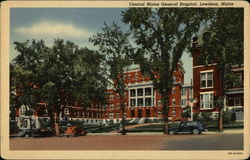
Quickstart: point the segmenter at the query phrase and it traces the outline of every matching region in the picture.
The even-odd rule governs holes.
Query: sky
[[[127,9],[125,8],[11,8],[10,21],[10,61],[19,54],[15,49],[13,42],[23,42],[34,39],[37,40],[43,39],[47,46],[52,46],[55,39],[59,38],[71,41],[80,47],[87,47],[91,49],[95,49],[95,47],[88,41],[89,37],[96,34],[97,32],[101,32],[101,28],[104,26],[104,22],[110,24],[113,22],[117,23],[124,30],[128,30],[129,27],[121,21],[121,12]],[[192,76],[192,59],[188,53],[184,53],[181,59],[184,63],[185,75],[185,83],[190,83]]]

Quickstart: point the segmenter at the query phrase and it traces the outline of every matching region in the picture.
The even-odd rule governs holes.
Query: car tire
[[[192,133],[193,131],[193,135],[194,133],[196,135],[200,133],[198,129],[193,129]]]
[[[175,134],[174,130],[170,130],[169,133],[169,135],[174,135]]]

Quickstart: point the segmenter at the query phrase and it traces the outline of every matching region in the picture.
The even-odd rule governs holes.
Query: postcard
[[[1,4],[1,155],[2,159],[248,159],[250,152],[250,134],[249,81],[250,22],[249,15],[250,5],[245,1],[103,1],[6,1]]]

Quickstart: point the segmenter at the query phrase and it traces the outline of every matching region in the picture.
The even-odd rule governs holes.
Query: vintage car
[[[69,126],[63,135],[64,136],[70,137],[75,136],[85,136],[87,134],[86,130],[81,127],[77,126]]]
[[[22,130],[16,135],[19,137],[46,137],[53,136],[54,134],[54,132],[50,129],[24,129],[26,130]]]
[[[177,134],[200,134],[205,131],[207,131],[201,123],[197,121],[188,121],[186,122],[181,122],[179,126],[175,127],[169,129],[169,133],[170,135]]]

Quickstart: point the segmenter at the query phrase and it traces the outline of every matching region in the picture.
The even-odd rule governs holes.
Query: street
[[[160,134],[136,135],[124,135],[126,136],[118,135],[90,135],[78,137],[58,137],[36,138],[10,138],[10,150],[243,150],[243,133],[235,133],[233,134],[213,134],[191,135],[164,135]]]

